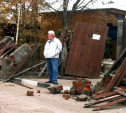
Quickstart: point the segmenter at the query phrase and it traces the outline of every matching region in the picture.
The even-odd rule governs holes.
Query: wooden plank
[[[85,107],[89,107],[89,106],[101,103],[106,101],[111,100],[118,98],[122,98],[121,97],[120,95],[116,95],[109,97],[97,100],[90,102],[86,103],[85,106]]]
[[[124,67],[124,69],[122,73],[116,83],[115,86],[119,86],[121,82],[126,74],[126,67]]]
[[[126,47],[121,53],[117,59],[108,71],[104,76],[104,78],[102,80],[103,82],[106,78],[107,77],[108,77],[111,72],[112,71],[118,69],[118,68],[122,62],[126,55]]]
[[[112,89],[116,84],[116,83],[120,76],[125,76],[123,75],[125,71],[126,63],[126,57],[122,63],[114,76],[110,82],[107,86],[105,90],[103,91],[106,93],[111,91]],[[123,72],[123,71],[124,71],[124,72]]]
[[[116,92],[121,95],[126,96],[126,92],[119,90],[113,90]]]
[[[117,94],[117,92],[113,91],[111,92],[105,93],[98,95],[94,96],[93,99],[98,99],[110,96]]]
[[[10,74],[9,79],[8,77],[5,81],[4,79],[3,82],[7,82],[8,81],[14,77],[15,77],[15,75],[25,63],[28,59],[29,58],[33,56],[33,55],[37,50],[40,46],[39,44],[35,44],[33,48],[31,49],[33,50],[30,50],[28,55],[22,60],[21,60],[17,66],[15,67],[14,71]]]
[[[92,110],[94,111],[97,111],[107,107],[114,104],[121,102],[126,100],[126,97],[122,97],[124,98],[118,99],[116,100],[103,105],[99,106],[100,107],[96,107]]]
[[[105,45],[107,36],[108,28],[109,27],[97,25],[84,23],[80,22],[77,22],[75,28],[71,46],[67,62],[65,73],[68,74],[78,76],[88,77],[95,78],[99,77],[101,68],[101,65],[104,53]],[[100,39],[94,39],[94,35],[96,35],[100,37]]]
[[[117,94],[117,92],[116,91],[112,91],[112,92],[105,93],[98,95],[94,96],[93,99],[98,99],[107,97]],[[120,91],[126,92],[126,89],[121,89]],[[115,87],[113,88],[119,89],[121,88]]]

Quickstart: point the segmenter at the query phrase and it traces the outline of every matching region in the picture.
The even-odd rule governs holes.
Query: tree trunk
[[[67,58],[67,54],[69,54],[67,52],[66,43],[64,43],[64,39],[67,33],[67,29],[64,27],[60,40],[63,46],[63,48],[61,54],[61,61],[62,61],[60,75],[62,75],[62,77],[65,73],[65,66]]]
[[[15,42],[17,45],[19,32],[20,22],[20,17],[21,9],[21,5],[20,5],[18,10],[17,13],[18,17],[17,21],[17,25],[16,38],[16,42]]]
[[[66,63],[68,55],[66,44],[64,44],[63,49],[61,53],[62,64],[61,67],[61,75],[64,76],[65,75],[65,71]]]
[[[33,21],[32,19],[33,23],[33,29],[35,41],[36,43],[38,36],[38,20],[37,22],[38,16],[38,3],[37,5],[38,0],[32,0],[32,15],[33,19],[32,17]]]

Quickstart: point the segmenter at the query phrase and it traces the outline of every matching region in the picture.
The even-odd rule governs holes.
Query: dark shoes
[[[51,83],[57,85],[58,85],[58,82],[56,81],[54,82],[48,81],[44,83]]]
[[[48,82],[44,82],[47,83],[53,83],[50,81],[46,81]]]
[[[58,84],[57,80],[56,82],[52,82],[52,84],[58,85]]]

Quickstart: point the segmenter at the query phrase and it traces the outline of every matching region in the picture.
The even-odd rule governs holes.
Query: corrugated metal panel
[[[102,26],[98,25],[90,24],[85,23],[77,22],[75,27],[74,36],[73,38],[71,47],[67,63],[65,73],[67,74],[81,76],[86,77],[90,77],[94,78],[99,76],[101,67],[101,65],[104,53],[105,45],[108,31],[108,27],[106,26]],[[95,34],[96,34],[96,38],[98,38],[99,35],[100,37],[99,41],[98,39],[93,39]]]

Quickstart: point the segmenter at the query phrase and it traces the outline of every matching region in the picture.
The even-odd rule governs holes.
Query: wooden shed
[[[81,12],[76,12],[75,16],[72,18],[71,23],[71,28],[75,29],[74,28],[77,21],[82,22],[89,23],[93,24],[100,25],[108,26],[109,27],[108,36],[106,37],[110,37],[112,40],[111,39],[110,50],[110,55],[109,57],[113,59],[116,59],[116,49],[117,43],[116,45],[117,41],[117,30],[118,20],[123,20],[125,19],[126,11],[121,10],[113,8],[106,8],[102,9],[94,9],[86,10],[80,13]],[[46,30],[43,30],[46,32],[51,29],[52,29],[57,33],[59,29],[62,29],[62,23],[61,19],[56,13],[52,12],[48,13],[44,13],[41,15],[45,15],[49,18],[53,20],[51,24],[50,22],[50,25],[46,26]],[[45,28],[44,26],[43,24],[43,28]],[[61,11],[60,13],[62,13]]]

